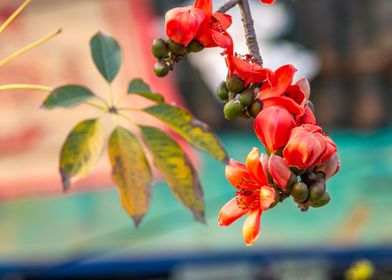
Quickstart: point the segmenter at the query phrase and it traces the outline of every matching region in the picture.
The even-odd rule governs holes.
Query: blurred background
[[[215,223],[220,209],[235,193],[224,177],[224,166],[201,153],[191,152],[198,166],[207,206],[207,226],[196,223],[189,212],[174,199],[166,184],[158,182],[152,190],[152,208],[137,231],[120,205],[118,195],[112,185],[105,155],[89,177],[79,182],[71,193],[62,194],[57,168],[58,153],[67,133],[78,121],[91,115],[90,109],[43,111],[38,108],[45,96],[38,92],[1,92],[0,97],[0,279],[32,279],[73,277],[141,279],[344,279],[345,271],[363,259],[369,260],[374,270],[373,279],[392,279],[392,172],[392,0],[278,0],[274,6],[261,5],[257,0],[251,2],[259,42],[266,67],[275,69],[284,64],[293,63],[298,70],[297,77],[307,76],[312,86],[311,99],[315,105],[317,118],[337,143],[343,166],[339,174],[329,181],[328,189],[333,199],[326,207],[302,213],[289,201],[263,214],[261,235],[255,246],[248,248],[243,245],[240,220],[228,228],[219,228]],[[199,54],[190,55],[176,67],[176,71],[164,79],[155,79],[151,70],[154,60],[150,54],[150,44],[155,37],[164,35],[164,12],[171,8],[193,4],[189,1],[160,0],[35,0],[0,37],[0,57],[4,57],[30,42],[61,27],[65,30],[58,38],[0,68],[0,83],[37,83],[55,87],[66,83],[82,83],[105,97],[106,87],[90,59],[88,41],[98,29],[116,36],[124,50],[124,60],[121,76],[114,82],[115,91],[122,94],[131,78],[140,77],[151,83],[153,89],[164,94],[167,100],[186,106],[200,119],[211,125],[218,133],[231,158],[243,161],[252,147],[261,145],[253,134],[251,121],[227,121],[223,119],[222,106],[214,96],[215,86],[226,77],[226,67],[218,49],[206,50]],[[233,9],[234,25],[228,30],[235,40],[237,53],[246,53],[238,10]],[[0,22],[4,21],[22,2],[18,0],[2,0],[0,4]],[[225,2],[216,0],[215,9]]]

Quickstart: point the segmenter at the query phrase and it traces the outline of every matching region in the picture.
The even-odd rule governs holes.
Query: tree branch
[[[239,0],[228,0],[225,4],[220,7],[216,12],[223,13],[225,13],[236,5],[238,4]]]
[[[245,32],[246,42],[250,55],[254,58],[255,62],[259,64],[261,67],[263,64],[263,60],[260,54],[259,47],[257,41],[257,39],[254,27],[254,22],[251,13],[248,0],[238,0],[238,4],[240,9],[241,16]]]

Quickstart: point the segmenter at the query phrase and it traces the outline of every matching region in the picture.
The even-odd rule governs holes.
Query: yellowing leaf
[[[124,128],[118,126],[113,131],[109,139],[109,155],[112,168],[112,177],[118,187],[120,194],[122,204],[127,213],[133,218],[136,226],[141,222],[141,220],[148,210],[151,195],[150,192],[152,177],[151,171],[147,160],[144,153],[143,149],[136,136]]]
[[[103,128],[99,119],[90,119],[81,122],[75,126],[69,134],[61,150],[60,159],[60,172],[64,190],[68,189],[71,183],[71,179],[75,180],[87,175],[100,155],[103,145],[104,137]]]
[[[210,129],[208,125],[194,118],[189,112],[184,109],[166,104],[160,104],[143,109],[148,113],[164,122],[172,128],[177,133],[184,138],[184,139],[197,148],[206,152],[216,159],[222,161],[227,161],[227,155],[218,138]]]
[[[199,221],[203,222],[205,221],[204,210],[204,205],[203,194],[197,172],[192,165],[188,157],[178,144],[164,132],[156,128],[145,126],[141,126],[141,130],[143,134],[143,138],[145,143],[151,152],[157,166],[162,173],[172,191],[178,200],[180,201],[193,212],[194,217]]]

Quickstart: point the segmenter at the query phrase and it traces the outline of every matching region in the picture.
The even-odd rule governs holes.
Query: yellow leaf
[[[173,106],[168,104],[160,104],[143,109],[148,113],[164,122],[172,128],[178,134],[195,147],[210,154],[211,156],[220,161],[227,161],[227,156],[226,152],[217,136],[212,132],[208,125],[193,117],[191,113],[182,108]]]
[[[141,220],[148,210],[151,195],[150,192],[152,177],[151,171],[143,149],[136,136],[124,128],[118,126],[113,131],[109,139],[109,155],[112,168],[112,175],[113,179],[117,185],[119,190],[122,204],[127,213],[133,218],[133,219],[137,227]]]
[[[102,124],[99,119],[90,119],[81,122],[75,126],[69,134],[61,150],[60,159],[60,171],[64,190],[68,189],[71,183],[71,179],[74,180],[86,176],[90,171],[100,154],[103,146],[104,136]]]
[[[145,126],[141,126],[141,130],[143,134],[143,138],[145,143],[153,155],[154,161],[164,177],[172,191],[178,200],[191,210],[195,218],[199,221],[203,222],[205,221],[204,212],[204,205],[203,194],[198,175],[187,156],[180,146],[164,132],[156,128]]]

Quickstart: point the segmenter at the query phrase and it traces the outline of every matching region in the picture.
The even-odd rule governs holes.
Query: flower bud
[[[284,147],[289,139],[292,129],[296,127],[296,123],[293,117],[287,110],[282,107],[276,106],[272,106],[262,110],[255,120],[254,125],[254,129],[256,134],[259,139],[266,147],[270,152],[272,152]]]
[[[243,91],[244,89],[244,81],[237,76],[235,75],[234,75],[226,80],[226,85],[230,92],[231,91],[237,93],[239,93]]]
[[[243,108],[241,102],[237,99],[233,100],[230,100],[224,107],[224,115],[227,120],[232,120],[239,116],[240,115]]]
[[[317,183],[313,183],[309,188],[309,200],[313,202],[318,200],[322,197],[325,192],[326,188],[325,184],[321,182],[315,182]]]
[[[248,89],[244,91],[239,95],[239,99],[241,103],[245,106],[247,106],[251,105],[254,99],[254,95],[252,90]]]
[[[252,103],[253,104],[249,105],[247,109],[250,116],[253,116],[251,117],[256,118],[259,113],[260,113],[263,108],[263,104],[262,103],[259,99],[255,99]]]
[[[325,192],[319,200],[312,202],[311,201],[311,206],[315,208],[321,207],[324,206],[330,202],[331,198],[328,192]]]
[[[165,16],[166,29],[166,33],[168,37],[177,43],[185,46],[189,44],[193,40],[197,33],[200,27],[204,21],[206,16],[202,10],[189,6],[187,7],[175,8],[168,11]]]
[[[195,40],[194,40],[192,41],[191,41],[187,47],[188,52],[191,52],[196,53],[201,51],[205,48],[204,47],[199,41]]]
[[[152,50],[151,48],[152,53],[157,59],[161,59],[167,56],[169,52],[168,46],[164,40],[160,38],[157,38],[153,41],[152,46]]]
[[[171,52],[175,54],[184,55],[188,52],[187,51],[185,47],[183,45],[176,43],[172,40],[168,39],[167,42],[168,47]]]
[[[225,102],[229,99],[228,98],[229,92],[226,86],[226,82],[224,81],[222,81],[218,86],[216,92],[217,97],[222,101]]]
[[[169,67],[163,62],[158,62],[154,64],[153,69],[154,72],[156,76],[161,77],[165,77],[169,72]]]
[[[301,182],[298,182],[294,184],[292,189],[291,194],[296,202],[301,203],[305,202],[307,200],[309,193],[308,187],[305,183]]]
[[[282,157],[275,155],[271,155],[269,159],[268,165],[269,173],[270,173],[274,183],[275,184],[284,191],[287,191],[288,188],[293,185],[293,180],[297,178],[296,177],[291,171],[287,165]]]
[[[336,153],[335,154],[331,156],[329,160],[323,164],[316,167],[316,171],[321,172],[325,175],[325,180],[327,180],[338,172],[341,166],[341,163],[339,158]]]

